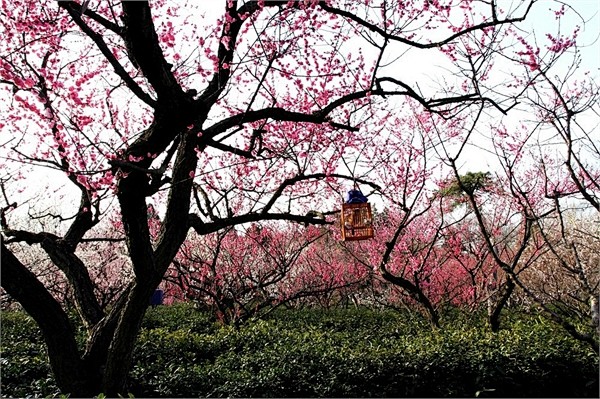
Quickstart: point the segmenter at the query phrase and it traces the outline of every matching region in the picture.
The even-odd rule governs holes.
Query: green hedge
[[[47,354],[42,336],[36,324],[28,315],[18,312],[6,312],[1,312],[0,330],[1,334],[0,339],[0,385],[2,397],[20,397],[54,395],[59,392],[55,384],[47,359]]]
[[[432,331],[424,320],[409,314],[361,309],[337,310],[287,310],[276,313],[265,320],[252,321],[239,328],[219,326],[208,316],[185,306],[149,309],[134,356],[130,390],[137,397],[459,397],[598,397],[598,356],[585,346],[568,337],[561,329],[534,315],[512,314],[507,324],[497,333],[488,332],[481,317],[459,315],[442,330]],[[26,381],[19,373],[28,368],[10,369],[9,384],[5,384],[5,371],[3,367],[2,390],[4,395],[21,396],[25,394],[55,394],[55,387],[48,380],[48,369],[44,362],[42,368],[31,367]],[[39,338],[27,317],[9,315],[31,332],[9,336],[21,345],[39,345]],[[15,365],[14,356],[24,357],[26,352],[7,349],[4,314],[2,315],[2,358]],[[31,382],[38,377],[42,381],[35,389]]]

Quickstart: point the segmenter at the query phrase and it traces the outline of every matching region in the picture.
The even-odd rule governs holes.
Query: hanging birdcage
[[[363,240],[373,238],[374,234],[372,213],[370,205],[367,201],[367,199],[358,189],[349,190],[347,202],[342,204],[341,215],[341,232],[343,241],[350,241]]]

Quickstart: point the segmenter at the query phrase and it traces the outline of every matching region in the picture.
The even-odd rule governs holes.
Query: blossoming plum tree
[[[495,1],[270,1],[175,2],[163,1],[47,1],[18,0],[2,2],[0,58],[1,133],[2,239],[2,286],[36,320],[44,336],[54,376],[61,390],[76,397],[124,394],[133,347],[149,299],[191,231],[202,236],[247,223],[276,220],[323,225],[331,222],[342,183],[356,179],[369,183],[366,175],[347,173],[342,166],[350,154],[365,151],[389,154],[386,163],[370,164],[393,182],[397,166],[395,159],[415,152],[390,153],[372,140],[382,133],[399,129],[396,116],[411,108],[448,120],[486,113],[506,113],[514,106],[530,78],[509,85],[496,77],[495,62],[502,61],[501,72],[523,64],[534,70],[532,44],[512,40],[512,32],[540,5],[531,0],[505,10]],[[112,214],[121,222],[132,277],[109,309],[103,309],[97,298],[88,259],[81,255],[82,243],[96,240]],[[39,246],[68,282],[80,316],[88,332],[85,348],[79,349],[66,311],[14,249],[16,244]],[[422,56],[445,55],[442,67],[435,71],[442,88],[407,74],[416,65],[423,65]],[[379,185],[381,197],[401,186],[412,193],[414,180],[404,179],[388,187]],[[148,204],[153,203],[160,217],[149,217]],[[511,47],[523,56],[503,57]],[[319,218],[306,211],[318,209],[326,218]]]
[[[312,226],[271,224],[252,224],[244,229],[228,229],[204,236],[197,236],[187,240],[166,275],[165,294],[177,300],[192,300],[202,307],[212,310],[224,324],[238,324],[251,317],[260,316],[281,306],[303,301],[307,298],[312,298],[314,302],[335,295],[336,292],[366,282],[365,269],[355,265],[340,249],[336,249],[336,242],[325,236],[332,235],[329,230]]]
[[[593,233],[577,234],[567,224],[568,208],[580,208],[569,217],[575,220],[587,211],[593,213],[587,226],[582,226],[581,231],[594,231],[593,225],[597,219],[599,191],[598,106],[599,93],[597,84],[589,71],[579,74],[575,73],[581,61],[581,51],[576,42],[579,27],[568,37],[547,35],[549,42],[544,49],[529,45],[516,55],[529,59],[523,65],[524,71],[521,77],[513,76],[517,82],[529,82],[523,89],[523,99],[530,115],[519,124],[507,126],[506,120],[498,120],[491,130],[491,151],[500,166],[495,173],[493,208],[502,210],[504,221],[491,219],[490,206],[473,188],[471,175],[460,175],[458,163],[467,156],[464,150],[472,134],[479,128],[475,122],[456,124],[450,127],[442,120],[437,127],[458,128],[455,137],[462,143],[453,149],[443,142],[446,161],[451,167],[457,187],[467,200],[467,204],[474,213],[481,237],[491,257],[504,275],[503,293],[494,312],[497,316],[517,286],[526,297],[540,307],[549,318],[565,328],[574,337],[587,343],[597,352],[599,347],[598,301],[599,289],[597,270],[588,266],[596,259],[587,249],[598,246],[598,237]],[[548,282],[553,281],[550,296],[540,284],[539,273],[547,273]],[[552,77],[549,71],[561,60],[563,73]],[[498,329],[498,316],[490,319],[493,328]],[[515,226],[513,233],[508,230],[509,226]],[[520,42],[525,43],[524,38],[517,36]],[[567,301],[564,291],[569,292]]]

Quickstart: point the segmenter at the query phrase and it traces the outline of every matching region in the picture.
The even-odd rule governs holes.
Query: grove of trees
[[[598,352],[600,276],[600,98],[597,69],[589,68],[586,46],[599,46],[581,39],[591,16],[564,2],[459,0],[125,1],[110,0],[52,1],[15,0],[2,2],[0,57],[0,168],[1,278],[3,306],[16,301],[35,320],[44,337],[55,380],[62,391],[76,397],[126,394],[133,350],[150,297],[157,288],[164,289],[168,301],[191,301],[211,310],[225,323],[238,323],[282,306],[333,306],[348,304],[409,308],[423,313],[434,328],[443,328],[444,308],[487,309],[490,329],[500,329],[502,310],[511,305],[540,308],[545,315]],[[374,207],[375,238],[366,241],[340,242],[339,211],[346,190],[358,185]],[[71,310],[75,310],[87,334],[83,348],[77,343]]]

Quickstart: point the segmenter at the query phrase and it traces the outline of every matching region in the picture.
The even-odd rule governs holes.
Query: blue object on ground
[[[150,305],[153,306],[162,305],[163,303],[164,291],[160,289],[158,289],[154,291],[150,300]]]

